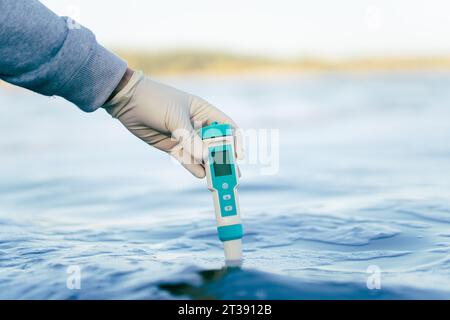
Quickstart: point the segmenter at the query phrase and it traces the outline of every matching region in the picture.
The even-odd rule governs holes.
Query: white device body
[[[225,189],[230,189],[226,191],[233,194],[235,210],[236,214],[224,217],[220,203],[220,194],[214,186],[212,173],[211,170],[210,159],[208,156],[208,160],[205,164],[205,168],[208,186],[208,189],[212,192],[216,219],[218,228],[219,227],[241,224],[241,219],[238,199],[237,188],[239,181],[238,167],[236,163],[234,145],[234,140],[233,136],[222,136],[218,137],[210,138],[203,140],[205,147],[209,148],[211,147],[227,145],[233,158],[234,171],[236,176],[236,184],[232,187],[222,188]],[[242,256],[241,249],[241,239],[235,239],[227,241],[223,241],[224,247],[225,257],[227,261],[236,261],[241,260]],[[221,190],[222,195],[225,190]],[[219,186],[220,189],[223,186]]]

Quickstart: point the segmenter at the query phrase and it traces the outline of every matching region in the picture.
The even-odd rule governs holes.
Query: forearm
[[[77,25],[73,28],[69,28],[66,18],[59,17],[36,0],[1,0],[0,5],[0,76],[3,80],[48,96],[55,95],[60,96],[72,102],[85,111],[93,111],[102,106],[121,81],[127,69],[126,63],[98,44],[92,32],[85,28]]]

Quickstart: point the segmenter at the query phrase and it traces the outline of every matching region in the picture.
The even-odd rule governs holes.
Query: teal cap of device
[[[203,140],[206,139],[225,136],[232,136],[233,134],[233,128],[228,124],[220,124],[217,122],[212,122],[211,125],[207,126],[201,128],[201,137]]]
[[[232,240],[241,239],[243,236],[243,231],[242,224],[233,224],[235,225],[221,226],[217,227],[219,238],[222,241],[228,241]]]

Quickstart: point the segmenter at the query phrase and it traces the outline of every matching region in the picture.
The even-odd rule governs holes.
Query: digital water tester
[[[201,136],[205,146],[208,148],[208,158],[205,164],[205,168],[209,190],[212,191],[219,239],[223,242],[226,261],[240,261],[242,257],[241,250],[241,240],[243,235],[243,231],[240,217],[237,190],[238,182],[238,168],[235,160],[234,139],[233,130],[230,125],[213,122],[212,124],[201,129]]]

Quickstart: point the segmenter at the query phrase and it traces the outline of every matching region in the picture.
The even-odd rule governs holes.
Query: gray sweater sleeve
[[[128,64],[98,44],[93,33],[89,30],[64,17],[59,17],[47,8],[37,0],[0,0],[0,78],[8,82],[48,96],[60,96],[75,104],[84,111],[91,112],[103,105],[120,81],[126,70]]]

